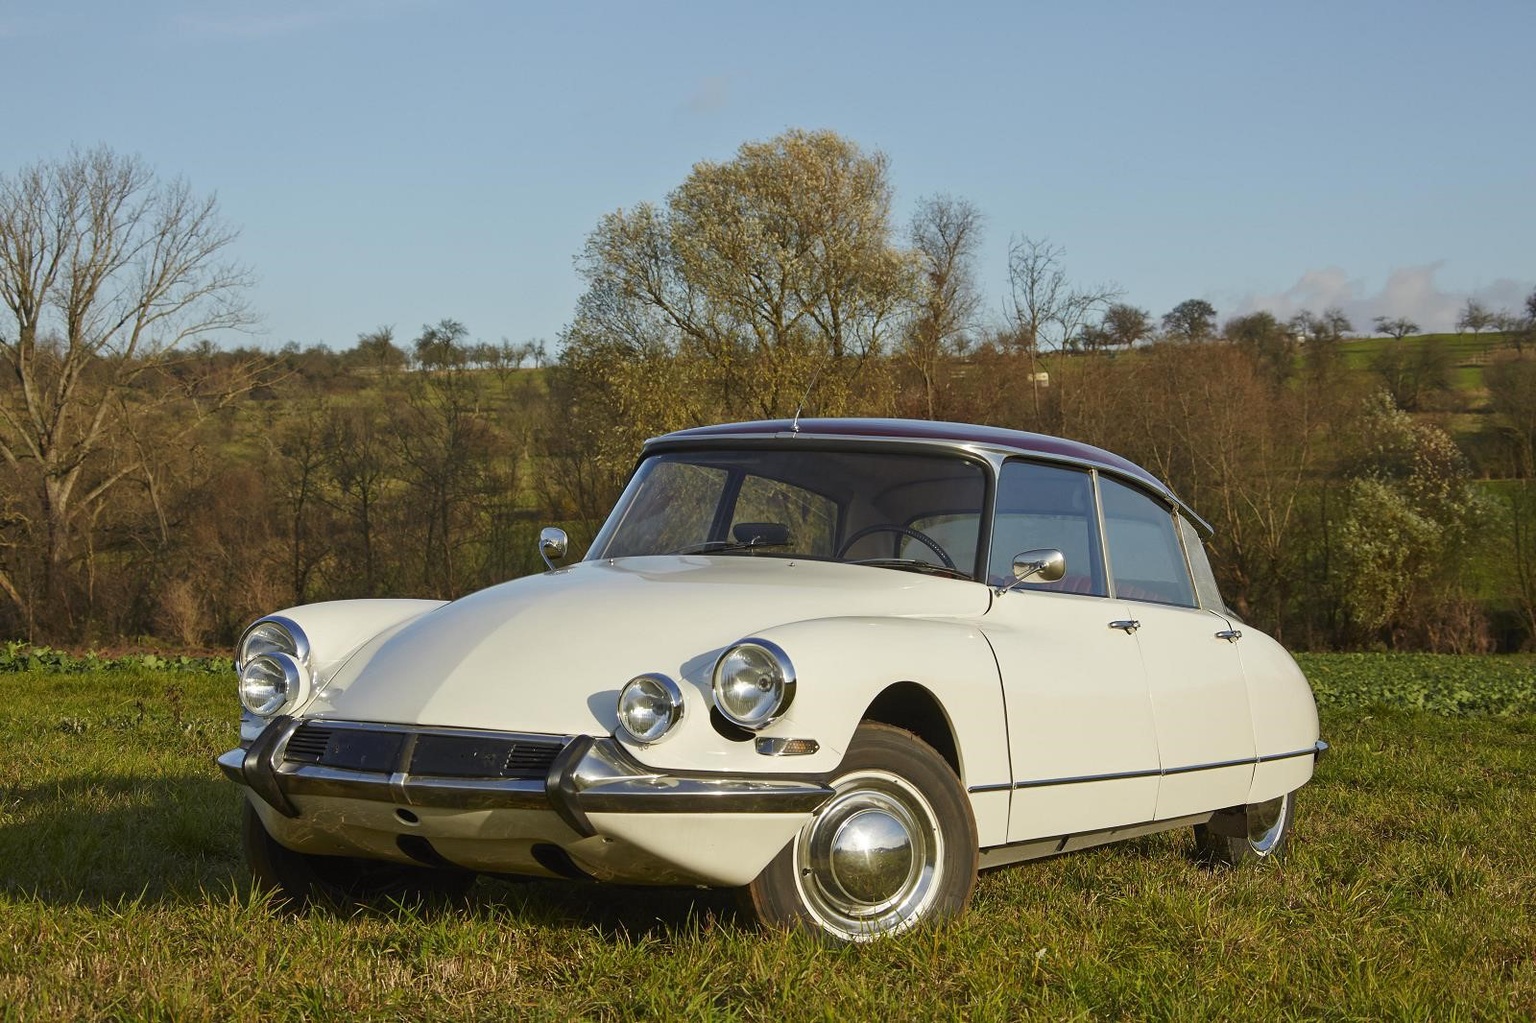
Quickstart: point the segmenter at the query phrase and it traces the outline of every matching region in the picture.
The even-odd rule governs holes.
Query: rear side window
[[[1226,615],[1231,613],[1222,599],[1217,582],[1198,532],[1190,522],[1181,516],[1178,521],[1185,548],[1193,575],[1195,587],[1201,606]]]
[[[1125,599],[1189,607],[1197,606],[1194,590],[1171,510],[1145,493],[1107,477],[1100,478],[1109,562],[1116,596]]]

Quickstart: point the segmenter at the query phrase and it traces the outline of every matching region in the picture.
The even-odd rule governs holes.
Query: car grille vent
[[[561,740],[437,733],[417,733],[414,744],[406,742],[412,733],[406,730],[362,729],[311,722],[300,726],[289,739],[284,756],[285,761],[380,773],[404,771],[414,775],[464,778],[531,779],[544,777],[563,747]]]
[[[291,762],[320,763],[322,759],[334,729],[314,724],[304,724],[289,738],[284,759]]]
[[[563,746],[560,742],[495,737],[424,734],[419,737],[413,751],[409,770],[411,774],[450,777],[543,778]]]

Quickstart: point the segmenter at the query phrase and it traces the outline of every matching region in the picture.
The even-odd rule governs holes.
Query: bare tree
[[[1014,329],[1013,343],[1018,350],[1031,354],[1063,347],[1123,292],[1117,287],[1109,284],[1083,289],[1074,288],[1069,282],[1063,264],[1065,250],[1045,239],[1038,240],[1022,237],[1011,244],[1009,256],[1009,311]]]
[[[1092,352],[1130,346],[1154,336],[1156,329],[1149,311],[1124,303],[1113,303],[1107,307],[1101,320],[1096,324],[1085,324],[1075,337],[1068,339],[1067,346],[1072,349]]]
[[[1389,336],[1400,341],[1408,336],[1419,333],[1421,327],[1417,323],[1404,317],[1390,318],[1383,316],[1376,316],[1373,321],[1375,328],[1385,336]]]
[[[921,379],[926,415],[933,419],[938,411],[939,374],[949,358],[964,347],[967,333],[974,324],[981,300],[975,281],[974,260],[980,239],[982,218],[980,211],[966,200],[937,195],[922,201],[913,219],[910,238],[919,260],[921,293],[911,327],[900,354]]]
[[[372,331],[359,334],[356,346],[349,353],[351,361],[358,363],[373,373],[384,375],[403,369],[409,360],[408,354],[394,343],[393,327],[381,326]]]
[[[1458,318],[1456,325],[1458,332],[1464,332],[1471,331],[1475,336],[1495,325],[1495,314],[1482,303],[1474,298],[1468,298]]]
[[[1081,290],[1071,286],[1063,266],[1064,249],[1045,240],[1022,237],[1011,243],[1009,255],[1010,293],[1007,300],[1012,329],[1007,336],[1010,350],[1029,357],[1034,412],[1037,423],[1040,415],[1038,355],[1045,350],[1064,348],[1122,292],[1116,286],[1106,285]]]
[[[41,561],[41,591],[48,600],[56,598],[60,571],[78,534],[113,487],[138,472],[141,462],[120,436],[142,411],[142,397],[129,393],[138,379],[185,339],[248,325],[252,319],[242,296],[251,279],[245,269],[224,259],[237,234],[220,220],[215,197],[197,197],[183,181],[161,182],[141,160],[98,148],[52,162],[42,161],[0,180],[0,299],[11,316],[0,330],[0,371],[9,381],[0,395],[0,457],[23,488],[36,494]],[[32,610],[10,570],[0,570],[0,590],[29,616]]]

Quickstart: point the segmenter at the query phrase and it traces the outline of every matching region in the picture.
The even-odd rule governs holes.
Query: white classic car
[[[1191,825],[1199,852],[1215,862],[1279,858],[1291,829],[1295,795],[1323,750],[1312,691],[1289,654],[1225,608],[1202,546],[1203,521],[1145,469],[1104,450],[1053,437],[976,426],[895,420],[791,420],[696,428],[650,440],[626,489],[583,561],[559,568],[567,539],[555,528],[540,537],[549,570],[452,601],[358,600],[298,606],[256,621],[237,651],[243,742],[218,762],[245,789],[245,852],[258,883],[292,899],[351,899],[461,892],[477,873],[737,888],[756,919],[852,941],[887,935],[963,909],[980,869]]]

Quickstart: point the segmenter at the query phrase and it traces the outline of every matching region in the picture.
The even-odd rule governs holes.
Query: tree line
[[[56,643],[107,645],[141,639],[196,647],[229,643],[249,618],[291,603],[359,596],[453,596],[542,567],[533,543],[540,524],[560,522],[580,545],[594,533],[649,435],[708,422],[790,415],[892,415],[986,423],[1070,436],[1123,453],[1162,475],[1214,524],[1213,560],[1235,611],[1296,647],[1513,650],[1536,632],[1536,293],[1515,313],[1467,304],[1461,329],[1494,337],[1470,406],[1445,342],[1418,338],[1410,320],[1379,318],[1380,342],[1363,360],[1344,343],[1355,328],[1336,308],[1280,320],[1265,311],[1225,319],[1205,299],[1187,299],[1159,318],[1125,302],[1117,286],[1074,282],[1060,245],[1020,235],[1010,245],[1003,312],[989,315],[976,278],[983,214],[963,198],[928,197],[905,225],[895,222],[886,159],[830,132],[793,132],[742,146],[731,161],[700,163],[664,201],[613,211],[595,226],[576,262],[586,288],[557,344],[486,342],[450,318],[400,340],[389,327],[363,333],[349,350],[218,348],[208,338],[253,320],[243,300],[250,273],[228,259],[236,236],[208,200],[107,149],[91,150],[0,178],[0,459],[0,634]]]

